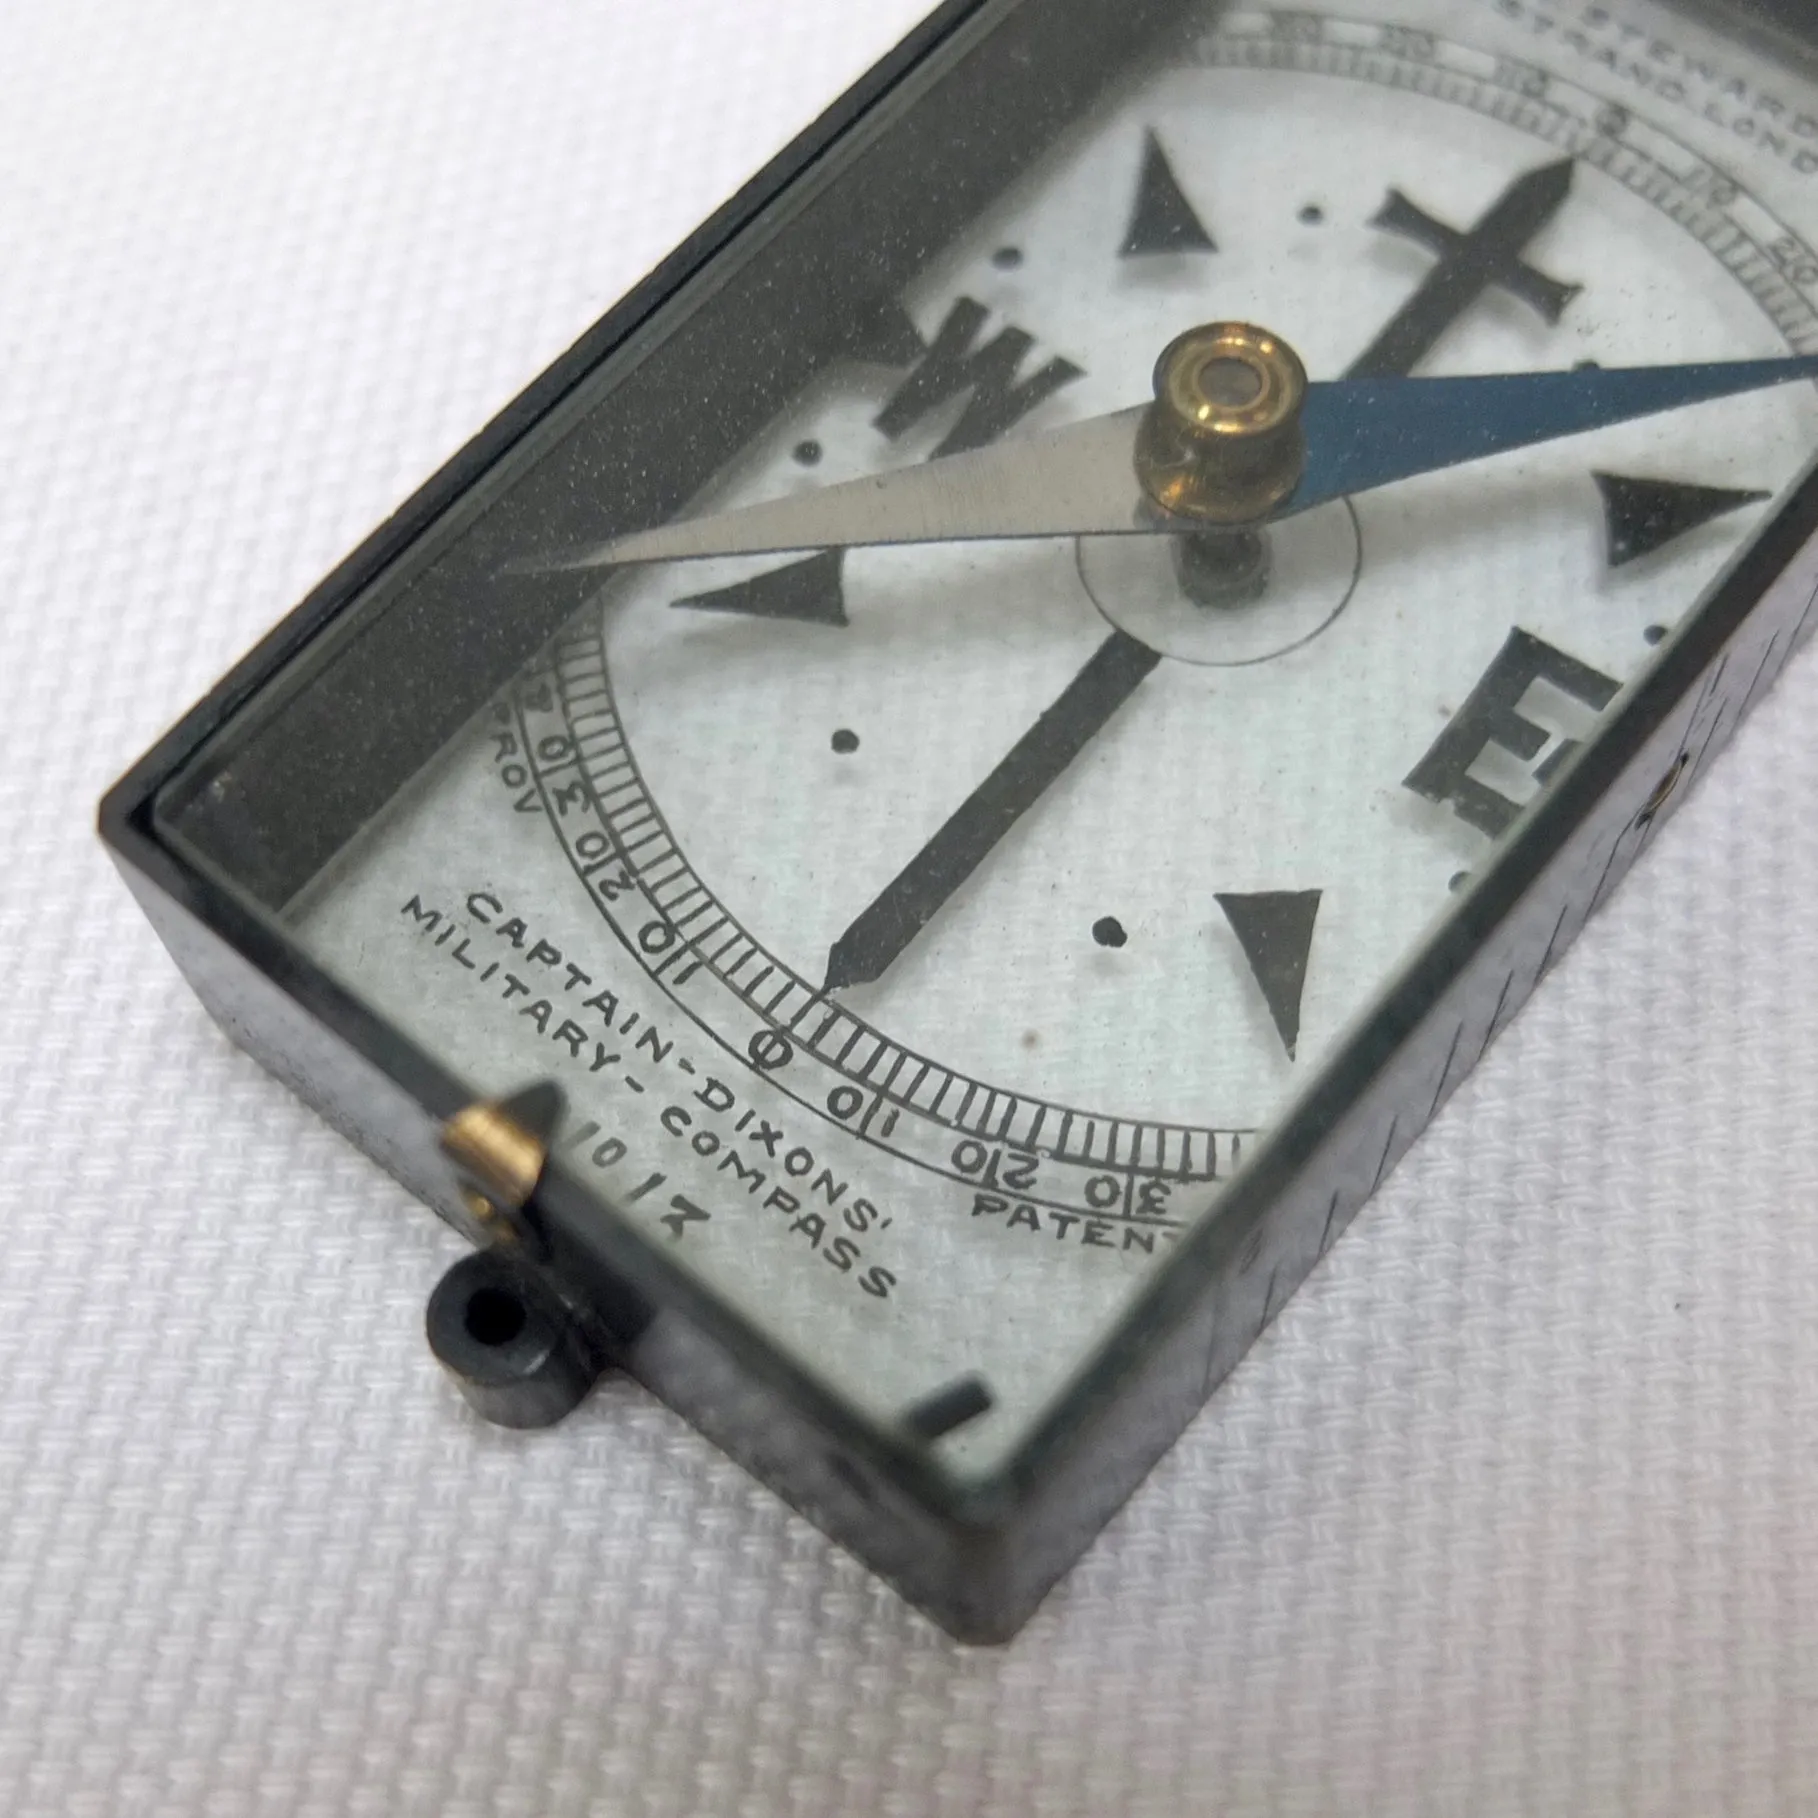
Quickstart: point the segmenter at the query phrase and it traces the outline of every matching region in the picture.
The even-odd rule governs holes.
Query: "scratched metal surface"
[[[640,1392],[610,1384],[554,1435],[506,1436],[469,1419],[421,1346],[421,1302],[456,1241],[224,1043],[182,988],[88,831],[100,788],[333,560],[916,16],[915,4],[787,0],[756,31],[732,0],[513,8],[499,0],[243,6],[75,0],[0,18],[0,216],[9,269],[0,290],[0,673],[8,681],[0,775],[0,1184],[0,1808],[10,1813],[968,1813],[1808,1811],[1818,1804],[1818,844],[1818,659],[1800,659],[1642,866],[1208,1411],[1014,1645],[994,1654],[956,1648]]]

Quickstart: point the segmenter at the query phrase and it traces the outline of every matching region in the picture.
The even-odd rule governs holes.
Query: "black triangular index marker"
[[[1218,893],[1216,898],[1244,953],[1290,1059],[1294,1058],[1299,1033],[1302,997],[1321,890],[1248,893]]]
[[[1770,497],[1765,491],[1728,489],[1702,485],[1619,475],[1599,471],[1592,474],[1603,500],[1607,538],[1607,557],[1611,567],[1621,566],[1650,553],[1714,519]]]
[[[1123,257],[1166,252],[1216,251],[1216,244],[1186,198],[1154,130],[1147,131],[1144,159],[1127,232],[1120,252]]]
[[[775,619],[790,619],[841,627],[849,623],[843,602],[841,575],[843,549],[831,548],[724,587],[673,601],[676,608],[732,613]]]

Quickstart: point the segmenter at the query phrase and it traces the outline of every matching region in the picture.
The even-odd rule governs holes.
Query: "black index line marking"
[[[1376,1192],[1387,1170],[1399,1123],[1399,1112],[1391,1120],[1381,1159],[1370,1189],[1371,1196]]]
[[[1430,1122],[1437,1112],[1463,1032],[1464,1024],[1462,1020],[1456,1028],[1443,1065],[1426,1121]]]
[[[1335,1190],[1332,1195],[1325,1221],[1320,1244],[1320,1254],[1324,1255],[1329,1248],[1332,1240],[1333,1226],[1339,1206],[1340,1192]]]
[[[1064,770],[1084,750],[1160,661],[1160,654],[1119,629],[1113,632],[1030,728],[831,946],[823,991],[877,980]]]
[[[901,1416],[904,1426],[917,1437],[925,1441],[938,1439],[988,1412],[994,1404],[994,1398],[982,1377],[970,1373],[934,1391],[910,1406]]]

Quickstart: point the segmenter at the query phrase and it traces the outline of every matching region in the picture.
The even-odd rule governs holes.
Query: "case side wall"
[[[1196,1297],[1160,1343],[1134,1352],[1134,1367],[1096,1386],[1075,1442],[1055,1458],[1022,1509],[1008,1557],[1001,1630],[1012,1633],[1151,1469],[1296,1290],[1651,842],[1653,835],[1818,622],[1818,534],[1808,536],[1748,614],[1677,696],[1530,889],[1314,1148],[1281,1163],[1292,1172],[1255,1221],[1213,1221],[1213,1263]]]

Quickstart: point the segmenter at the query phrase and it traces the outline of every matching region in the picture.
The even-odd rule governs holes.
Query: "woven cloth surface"
[[[422,1346],[423,1299],[456,1240],[226,1043],[184,988],[92,837],[102,787],[333,561],[915,18],[916,0],[605,0],[62,1],[0,10],[0,751],[0,1811],[21,1818],[132,1814],[1218,1814],[1815,1813],[1818,1796],[1818,654],[1798,660],[1639,869],[1220,1395],[1011,1647],[959,1649],[638,1389],[611,1381],[554,1434],[504,1435],[470,1418]]]

